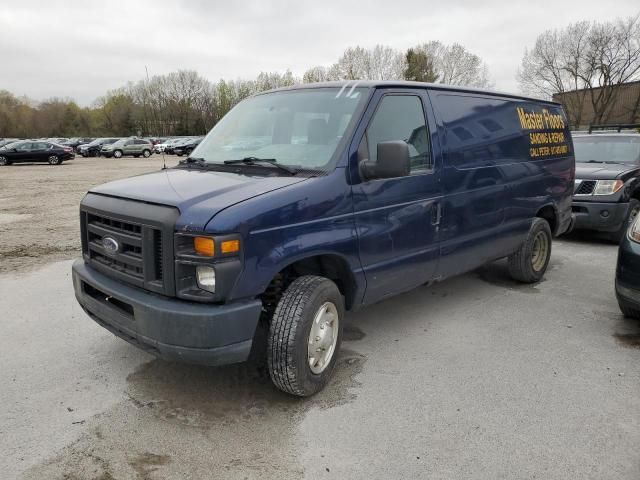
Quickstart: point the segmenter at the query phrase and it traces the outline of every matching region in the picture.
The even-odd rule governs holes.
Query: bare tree
[[[585,121],[585,105],[592,109],[592,122],[597,123],[605,123],[617,98],[621,84],[640,78],[640,25],[639,16],[613,22],[579,22],[558,30],[548,30],[539,35],[533,48],[526,51],[517,77],[523,91],[549,98],[555,94],[566,94],[561,96],[571,124],[575,126],[580,125]]]
[[[479,56],[470,52],[463,46],[459,44],[446,45],[438,41],[432,41],[413,47],[407,51],[407,58],[411,55],[414,61],[421,60],[430,70],[429,75],[440,83],[474,87],[488,87],[492,85],[486,65]],[[405,73],[412,77],[413,74],[407,69]]]

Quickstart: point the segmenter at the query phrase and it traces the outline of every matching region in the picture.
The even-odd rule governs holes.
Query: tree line
[[[448,45],[438,41],[431,41],[402,51],[381,44],[369,49],[360,46],[348,47],[333,65],[310,67],[300,78],[289,72],[260,73],[254,80],[221,80],[213,82],[192,71],[182,70],[129,83],[100,97],[89,107],[80,107],[71,99],[54,98],[39,103],[0,89],[0,137],[113,136],[143,135],[156,136],[204,134],[237,103],[248,96],[266,90],[303,83],[337,80],[413,80],[484,88],[493,86],[487,66],[483,59],[456,43]],[[547,30],[538,36],[533,47],[525,51],[517,76],[522,92],[545,98],[569,92],[578,93],[563,96],[562,101],[572,126],[582,125],[588,106],[594,123],[605,123],[618,98],[620,85],[640,79],[640,15],[610,22],[578,22],[561,29]],[[634,119],[640,112],[640,96],[628,106]]]
[[[129,83],[100,97],[89,107],[80,107],[71,99],[54,98],[38,103],[23,97],[17,97],[9,92],[0,90],[0,137],[20,137],[126,136],[133,135],[157,136],[205,134],[237,103],[250,95],[267,90],[296,84],[337,80],[397,80],[402,79],[481,87],[491,86],[488,68],[483,60],[459,44],[446,45],[436,40],[401,51],[381,44],[369,49],[358,46],[347,48],[338,60],[330,66],[314,66],[298,77],[289,72],[262,72],[253,80],[220,80],[213,83],[194,71],[182,70]]]
[[[518,74],[518,79],[522,90],[533,95],[548,98],[559,94],[571,126],[585,125],[585,120],[595,124],[603,124],[607,122],[621,92],[620,85],[640,79],[640,15],[610,22],[578,22],[561,29],[547,30],[538,36],[533,48],[526,50]],[[638,98],[623,107],[628,110],[629,118],[637,118],[640,113],[640,92]]]

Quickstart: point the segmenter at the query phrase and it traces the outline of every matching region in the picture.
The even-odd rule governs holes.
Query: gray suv
[[[110,145],[103,145],[100,152],[102,156],[108,157],[120,158],[123,156],[131,156],[138,157],[142,156],[147,158],[152,154],[153,146],[148,140],[128,138],[129,139],[122,139]]]

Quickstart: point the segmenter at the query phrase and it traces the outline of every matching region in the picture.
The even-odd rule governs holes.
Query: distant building
[[[572,129],[585,129],[594,124],[623,124],[640,123],[640,80],[622,84],[616,87],[617,91],[607,91],[602,88],[576,90],[553,95],[553,100],[562,104],[567,114]],[[601,99],[596,105],[602,104],[607,97],[611,98],[611,102],[606,102],[606,107],[602,109],[602,115],[597,116],[594,112],[593,99]],[[598,106],[595,110],[601,110]]]

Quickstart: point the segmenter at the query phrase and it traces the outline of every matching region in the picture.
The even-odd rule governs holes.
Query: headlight
[[[614,193],[618,191],[625,183],[621,180],[598,180],[595,187],[594,191],[594,195],[609,195]]]
[[[214,268],[209,266],[197,266],[196,273],[197,277],[197,281],[198,287],[202,289],[210,292],[215,293],[216,280],[216,276]]]

